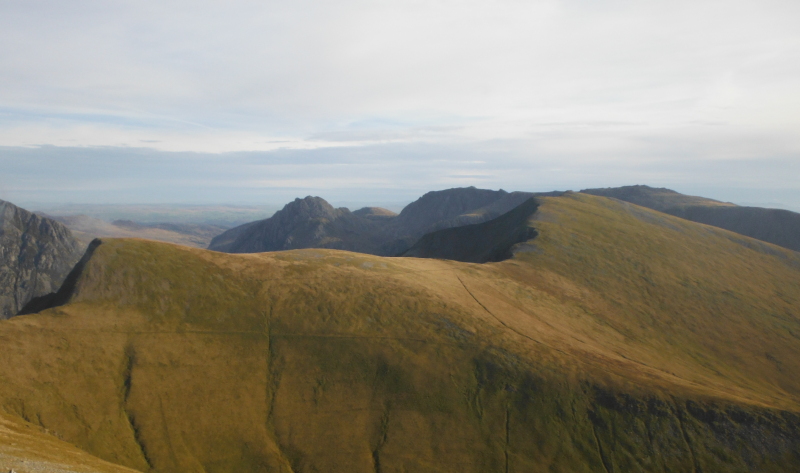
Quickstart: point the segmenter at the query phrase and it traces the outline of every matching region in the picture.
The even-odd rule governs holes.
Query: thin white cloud
[[[153,191],[151,181],[169,187],[169,173],[190,162],[193,185],[220,178],[219,197],[236,191],[236,185],[300,189],[384,188],[386,182],[412,190],[469,183],[514,189],[540,178],[538,189],[641,183],[707,182],[765,189],[774,184],[800,192],[800,184],[789,182],[785,166],[800,159],[800,69],[800,2],[785,0],[686,0],[650,2],[620,0],[462,1],[187,1],[12,0],[0,5],[0,147],[29,147],[35,155],[40,179],[53,184],[63,177],[54,173],[66,159],[77,169],[74,179],[96,174],[101,185],[129,188],[124,198],[193,195],[191,182],[178,182],[173,193]],[[233,152],[252,151],[332,164],[361,160],[358,170],[320,167],[264,168],[259,175]],[[0,191],[32,198],[34,187],[17,184],[30,172],[2,160],[1,180]],[[86,191],[64,186],[58,198],[99,199],[88,180]],[[151,148],[164,166],[136,165],[141,147]],[[112,165],[105,169],[102,156],[82,161],[80,148],[101,148]],[[730,162],[763,163],[769,169],[754,171],[758,166],[712,168]],[[223,170],[206,153],[215,153],[231,169]],[[472,160],[474,165],[452,164]]]
[[[210,134],[245,131],[265,136],[304,137],[316,133],[346,130],[366,118],[384,118],[402,123],[392,128],[407,131],[423,125],[456,125],[478,118],[487,126],[486,134],[498,133],[496,124],[511,122],[630,121],[657,127],[699,119],[744,125],[792,128],[800,124],[796,110],[800,100],[800,35],[793,20],[800,16],[797,2],[708,1],[676,2],[577,1],[503,2],[260,2],[4,2],[0,16],[1,104],[8,109],[36,112],[32,126],[54,115],[82,124],[98,122],[122,129],[164,129],[191,137],[200,127]]]

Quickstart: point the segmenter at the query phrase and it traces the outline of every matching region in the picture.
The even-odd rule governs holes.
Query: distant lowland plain
[[[0,200],[0,471],[52,473],[78,472],[229,473],[238,472],[800,472],[800,214],[785,210],[743,206],[641,185],[539,193],[463,188],[428,192],[403,208],[336,208],[319,196],[299,197],[281,208],[216,206],[175,208],[65,207],[27,210]]]

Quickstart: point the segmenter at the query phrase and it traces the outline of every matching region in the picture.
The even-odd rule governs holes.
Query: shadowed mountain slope
[[[416,239],[429,232],[484,222],[490,220],[508,212],[534,196],[557,196],[563,194],[562,192],[541,193],[515,192],[508,193],[501,190],[498,198],[480,207],[470,209],[456,215],[439,220],[431,220],[427,225],[413,232],[409,230],[398,230],[399,234],[405,233]],[[432,207],[442,204],[435,201],[430,201],[425,204]],[[470,190],[475,188],[453,189],[442,192]],[[394,224],[402,228],[404,223],[398,219]]]
[[[367,207],[351,213],[345,208],[335,209],[318,196],[295,200],[271,218],[233,228],[213,239],[209,246],[211,250],[234,253],[246,253],[306,248],[334,248],[384,256],[396,256],[406,251],[423,235],[432,231],[483,222],[502,215],[534,195],[556,195],[560,193],[539,194],[485,190],[469,187],[430,192],[410,204],[398,215],[383,209]]]
[[[512,257],[512,246],[533,239],[536,235],[535,229],[528,225],[528,221],[539,206],[535,199],[530,198],[519,206],[500,216],[487,222],[445,229],[426,234],[402,256],[447,259],[466,262],[481,263],[500,261]]]
[[[786,210],[739,206],[694,196],[688,196],[666,189],[638,185],[616,188],[594,189],[584,189],[581,193],[610,197],[653,209],[692,221],[718,227],[800,252],[800,214]]]
[[[511,472],[516,471],[605,472],[619,471],[800,472],[800,358],[800,255],[779,247],[614,200],[570,193],[558,198],[542,198],[533,219],[520,219],[520,226],[534,226],[539,235],[509,260],[484,265],[431,259],[389,258],[324,249],[232,255],[139,240],[106,240],[95,245],[52,309],[1,322],[0,409],[43,426],[99,457],[145,471],[168,472],[349,471]]]
[[[733,206],[727,207],[688,206],[683,208],[669,209],[667,213],[689,220],[722,228],[763,241],[775,244],[796,251],[800,251],[800,214],[782,209],[770,209],[754,207]]]
[[[235,228],[223,233],[212,240],[209,249],[233,253],[251,253],[313,247],[340,249],[375,253],[381,242],[377,234],[380,224],[373,220],[353,214],[346,208],[335,209],[323,199],[309,196],[303,199],[296,199],[270,218]]]
[[[34,297],[41,296],[57,290],[72,267],[79,259],[83,248],[64,225],[53,220],[36,215],[7,202],[0,200],[0,319],[12,317]]]
[[[408,235],[417,237],[436,229],[435,226],[441,222],[445,222],[489,205],[505,197],[508,193],[502,190],[497,191],[468,187],[429,192],[405,207],[393,222],[393,232],[396,237],[402,237]]]
[[[663,212],[671,209],[690,206],[702,206],[735,207],[734,204],[722,202],[702,197],[685,195],[666,188],[655,188],[644,185],[635,185],[613,188],[583,189],[581,193],[614,198]]]

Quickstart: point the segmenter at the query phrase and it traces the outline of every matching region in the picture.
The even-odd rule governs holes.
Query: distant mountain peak
[[[707,198],[682,194],[673,190],[665,188],[656,188],[644,185],[634,185],[612,188],[604,188],[584,189],[579,192],[587,194],[613,198],[656,210],[661,211],[665,211],[668,209],[688,206],[705,205],[718,205],[732,206],[733,204],[725,203]]]
[[[501,190],[478,189],[473,186],[428,192],[404,208],[400,214],[378,207],[367,207],[351,212],[345,208],[334,208],[322,198],[309,196],[291,202],[269,219],[249,223],[229,230],[216,237],[208,248],[213,250],[238,253],[271,251],[310,247],[333,248],[387,256],[399,255],[406,251],[422,236],[433,231],[487,221],[506,213],[534,195],[526,192],[508,192]]]
[[[306,218],[326,218],[333,219],[340,215],[344,209],[336,209],[326,201],[320,197],[316,196],[307,196],[304,198],[297,198],[293,201],[286,204],[282,210],[276,212],[275,216],[296,216]]]
[[[505,196],[507,192],[503,190],[480,189],[472,186],[464,188],[453,188],[444,190],[428,192],[404,208],[400,213],[400,217],[407,217],[413,214],[419,213],[421,209],[435,209],[441,219],[452,218],[473,209],[485,206]]]
[[[214,238],[208,248],[213,250],[227,252],[244,253],[285,250],[295,248],[316,247],[355,250],[361,244],[373,249],[374,244],[367,238],[356,237],[353,242],[347,238],[354,235],[371,235],[374,231],[375,221],[355,215],[346,208],[335,208],[322,198],[315,196],[308,196],[304,198],[298,198],[287,204],[270,218],[243,225],[229,230]]]
[[[510,258],[513,254],[512,247],[537,237],[537,231],[529,224],[529,220],[538,209],[539,203],[532,197],[510,211],[494,219],[480,223],[448,228],[426,234],[402,256],[447,259],[465,262],[484,263]]]
[[[605,191],[626,192],[648,194],[681,194],[674,190],[662,187],[655,187],[639,184],[634,185],[592,189],[585,189],[580,192],[589,193],[588,191]]]

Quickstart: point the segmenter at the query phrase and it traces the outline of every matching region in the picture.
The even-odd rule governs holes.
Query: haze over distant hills
[[[610,197],[653,209],[689,220],[722,228],[744,235],[791,249],[800,252],[800,214],[788,210],[738,206],[701,197],[687,196],[668,189],[638,185],[615,188],[595,189],[587,189],[580,191],[589,194]]]
[[[561,192],[541,193],[512,192],[485,190],[472,187],[429,192],[396,214],[385,209],[366,208],[351,212],[345,208],[335,209],[322,198],[309,196],[304,199],[297,199],[270,218],[245,224],[226,231],[213,239],[208,248],[217,251],[236,253],[247,253],[305,248],[324,248],[341,249],[384,256],[402,255],[416,244],[422,236],[440,230],[485,222],[503,215],[531,197],[548,195],[555,196]],[[684,195],[668,189],[643,186],[627,186],[618,188],[586,189],[581,193],[610,197],[690,220],[715,226],[800,252],[800,214],[785,210],[745,207],[701,197]],[[413,254],[420,255],[427,252],[418,247]]]
[[[800,472],[800,313],[800,253],[613,199],[569,192],[558,197],[537,197],[490,221],[427,233],[415,248],[468,261],[494,260],[493,250],[507,235],[517,235],[510,258],[487,265],[429,258],[391,258],[327,249],[309,249],[245,255],[219,253],[147,240],[97,240],[44,311],[1,322],[0,407],[14,423],[31,422],[105,460],[146,472],[352,472],[421,471],[456,472]],[[337,220],[348,214],[299,199],[300,210],[322,209]],[[61,463],[74,464],[66,452]]]
[[[27,206],[38,213],[54,217],[68,217],[81,215],[109,222],[124,220],[133,221],[144,225],[165,223],[176,224],[192,224],[211,225],[229,228],[245,223],[270,216],[281,207],[272,205],[215,205],[163,204],[55,204],[33,203]]]
[[[143,238],[203,248],[207,247],[213,238],[226,230],[226,228],[214,225],[187,223],[143,223],[126,220],[115,220],[111,222],[84,215],[70,215],[68,216],[51,216],[52,219],[62,223],[70,229],[78,240],[86,246],[95,238],[101,237],[124,238]]]

